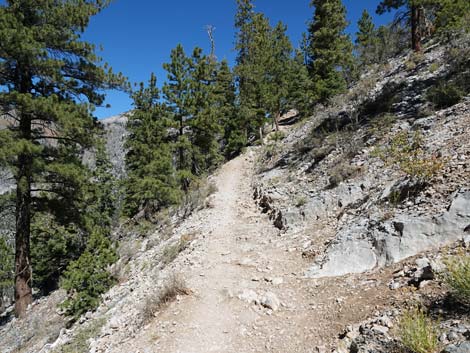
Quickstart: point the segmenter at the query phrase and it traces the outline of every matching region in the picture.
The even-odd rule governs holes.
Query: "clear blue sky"
[[[195,45],[209,51],[209,43],[205,29],[206,24],[215,26],[216,54],[219,59],[227,58],[231,64],[235,56],[233,49],[235,32],[233,26],[236,4],[236,0],[175,0],[171,1],[155,0],[115,0],[108,8],[93,18],[84,36],[86,40],[103,46],[103,51],[99,53],[116,71],[120,71],[133,82],[147,81],[151,72],[156,72],[160,85],[167,77],[161,65],[168,60],[171,49],[179,43],[183,45],[188,54]],[[254,0],[256,10],[265,13],[273,24],[281,20],[288,26],[288,32],[294,45],[298,46],[302,34],[306,29],[306,23],[312,17],[313,9],[309,7],[310,0]],[[352,36],[356,31],[356,23],[365,7],[373,16],[377,25],[390,22],[392,15],[376,16],[375,9],[379,0],[345,0],[350,24],[348,31]],[[131,101],[126,94],[118,92],[109,92],[107,100],[111,108],[98,108],[95,114],[100,118],[108,117],[132,109]],[[5,0],[0,0],[0,4],[5,3]]]

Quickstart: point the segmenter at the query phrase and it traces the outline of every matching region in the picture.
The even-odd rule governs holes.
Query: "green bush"
[[[115,281],[107,270],[109,266],[117,260],[116,251],[111,241],[100,232],[96,231],[91,234],[86,249],[76,261],[71,262],[64,273],[61,283],[61,287],[67,290],[68,298],[61,304],[67,315],[77,318],[84,313],[97,307],[100,302],[100,296],[108,290],[115,282]]]
[[[398,335],[403,345],[412,352],[417,353],[436,353],[439,347],[438,338],[438,331],[436,326],[428,316],[424,313],[422,309],[416,308],[405,312],[401,317],[398,328]]]
[[[459,86],[453,83],[441,83],[436,86],[429,89],[426,95],[427,100],[433,104],[437,109],[444,109],[452,106],[460,102],[464,95],[464,93]]]
[[[445,160],[434,155],[431,155],[425,151],[424,138],[420,132],[411,133],[404,131],[393,136],[384,147],[378,147],[373,151],[372,156],[377,157],[383,160],[386,166],[397,166],[402,172],[411,177],[416,178],[423,183],[433,178],[444,166]]]
[[[458,256],[448,259],[446,263],[448,271],[445,277],[445,281],[450,288],[453,296],[460,302],[463,304],[470,305],[470,255],[458,255]]]
[[[90,352],[90,346],[89,342],[91,338],[95,338],[100,335],[100,331],[106,322],[107,321],[103,318],[92,321],[85,327],[81,327],[71,340],[66,343],[52,352],[55,353],[86,353]]]
[[[280,131],[277,131],[273,133],[268,135],[268,140],[271,141],[277,142],[283,140],[286,136],[284,132]]]

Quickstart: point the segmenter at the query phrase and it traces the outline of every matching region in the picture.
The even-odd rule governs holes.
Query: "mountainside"
[[[366,271],[394,263],[426,250],[454,242],[464,237],[470,225],[470,143],[469,139],[470,103],[468,99],[447,109],[431,112],[425,99],[427,90],[446,76],[448,72],[441,70],[431,71],[432,66],[445,67],[443,48],[431,48],[414,68],[406,68],[409,58],[393,61],[382,71],[371,72],[345,96],[337,98],[337,103],[315,115],[313,119],[291,132],[280,142],[270,144],[261,159],[260,170],[255,187],[255,196],[259,204],[270,216],[278,228],[290,234],[305,234],[323,237],[328,243],[326,247],[307,247],[306,251],[315,255],[314,265],[308,271],[309,277],[335,276]],[[379,157],[385,151],[394,153],[395,160],[384,160]],[[410,146],[417,141],[407,140],[412,136],[418,136],[420,146]],[[415,149],[411,154],[407,148]]]
[[[310,118],[290,126],[282,126],[280,132],[269,131],[263,146],[249,147],[243,154],[222,166],[195,195],[188,195],[187,207],[158,214],[155,219],[134,225],[124,224],[116,232],[121,240],[119,261],[110,269],[119,282],[103,296],[103,302],[95,312],[88,312],[74,323],[67,323],[56,306],[65,297],[62,290],[33,303],[27,319],[6,318],[0,329],[0,352],[182,352],[186,353],[229,352],[358,352],[381,353],[400,352],[396,329],[398,321],[405,309],[420,301],[439,321],[439,343],[446,353],[469,352],[470,323],[464,311],[449,303],[442,277],[448,256],[467,252],[470,245],[470,96],[437,108],[430,98],[433,89],[464,74],[468,76],[468,57],[463,55],[465,72],[455,70],[459,57],[451,56],[444,46],[432,45],[421,55],[407,54],[392,60],[386,65],[373,67],[345,94],[334,98],[327,107],[318,107]],[[101,121],[106,131],[107,148],[116,176],[125,176],[124,161],[127,118],[126,114]]]

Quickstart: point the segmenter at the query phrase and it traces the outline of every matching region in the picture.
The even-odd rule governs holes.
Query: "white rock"
[[[279,299],[278,298],[275,294],[271,292],[267,292],[264,296],[262,296],[260,300],[260,304],[265,307],[274,311],[278,310],[281,304]]]
[[[241,300],[251,304],[252,303],[257,303],[259,302],[259,298],[257,293],[255,291],[247,289],[244,289],[238,296],[238,298]]]

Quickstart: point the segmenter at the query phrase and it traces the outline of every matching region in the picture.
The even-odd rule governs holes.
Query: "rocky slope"
[[[402,352],[396,330],[398,320],[404,309],[420,302],[439,320],[439,342],[444,353],[467,353],[470,330],[469,314],[449,301],[442,277],[446,257],[470,250],[470,96],[446,109],[433,109],[426,99],[426,91],[444,79],[449,80],[455,75],[446,48],[431,45],[422,56],[406,55],[368,72],[347,94],[336,98],[327,108],[319,107],[311,118],[267,136],[265,146],[251,148],[243,155],[227,163],[210,180],[218,189],[211,188],[212,195],[202,191],[192,202],[192,206],[173,213],[157,215],[155,224],[144,223],[119,230],[121,237],[120,260],[111,269],[120,282],[103,296],[103,304],[94,312],[89,312],[70,327],[55,306],[65,295],[59,291],[33,304],[28,320],[11,320],[0,327],[0,352],[173,352],[196,353],[219,352],[294,352],[379,353]],[[125,120],[124,116],[103,121],[108,137],[107,147],[118,176],[123,175]],[[385,158],[385,151],[396,157],[392,160]]]
[[[442,48],[434,48],[427,52],[416,67],[407,70],[403,59],[392,61],[385,71],[372,73],[333,106],[318,113],[312,120],[290,132],[284,140],[272,143],[266,150],[255,186],[255,196],[259,204],[270,216],[276,226],[289,234],[302,234],[305,239],[312,236],[325,238],[325,245],[305,249],[315,257],[314,263],[305,274],[313,278],[363,272],[397,262],[426,250],[449,244],[470,235],[470,99],[444,110],[429,113],[424,97],[425,92],[443,73],[439,71],[430,72],[430,67],[444,67]],[[428,162],[438,169],[433,177],[425,180],[406,173],[394,163],[389,164],[377,157],[377,151],[392,144],[394,136],[403,136],[403,132],[410,135],[420,133],[423,153],[411,163]],[[388,107],[383,101],[385,92],[395,102]],[[370,106],[375,106],[373,114],[369,112]],[[365,83],[370,89],[364,91]],[[422,169],[429,167],[424,163]]]

